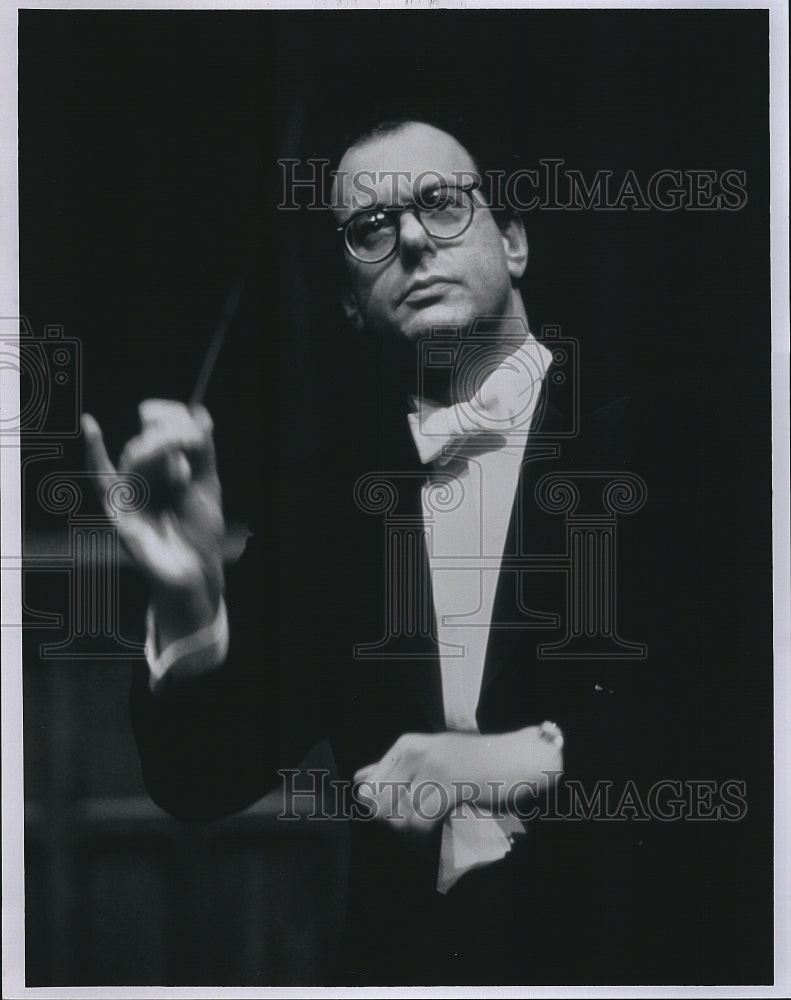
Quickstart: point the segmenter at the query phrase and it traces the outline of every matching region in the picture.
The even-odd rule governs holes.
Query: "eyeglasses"
[[[476,182],[464,185],[441,185],[420,194],[420,202],[397,208],[375,208],[361,211],[349,218],[337,231],[344,234],[345,247],[352,257],[364,263],[380,263],[397,252],[400,238],[399,217],[405,212],[412,212],[431,239],[450,240],[462,235],[471,224],[475,207],[472,191],[480,185]]]

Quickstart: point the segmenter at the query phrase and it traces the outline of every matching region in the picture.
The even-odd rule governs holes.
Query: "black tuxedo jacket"
[[[145,666],[138,671],[133,690],[133,721],[150,790],[174,814],[197,819],[225,815],[249,804],[277,784],[277,768],[298,764],[313,743],[330,738],[342,777],[375,760],[404,732],[436,732],[445,729],[438,659],[419,496],[427,472],[418,464],[405,419],[400,416],[369,454],[342,467],[313,469],[298,482],[286,478],[255,530],[238,565],[229,572],[227,600],[232,644],[224,667],[199,678],[164,684],[155,697],[148,690]],[[572,628],[568,510],[545,500],[554,477],[585,485],[585,476],[605,484],[627,473],[640,479],[623,450],[623,426],[628,423],[629,400],[619,400],[594,413],[576,435],[569,436],[567,417],[549,403],[539,406],[523,459],[496,595],[477,716],[481,733],[504,732],[552,719],[565,731],[567,763],[576,774],[590,758],[582,743],[590,736],[604,737],[619,716],[622,740],[628,711],[617,706],[635,685],[614,681],[639,675],[640,650],[617,654],[612,662],[593,640],[590,660],[582,650],[541,654],[538,647],[559,644]],[[616,595],[621,620],[628,617],[634,602],[622,588]],[[612,520],[617,537],[617,516],[603,507],[599,513]],[[634,562],[635,552],[625,551],[624,560]]]
[[[440,732],[444,727],[439,668],[424,550],[419,498],[424,472],[417,463],[404,416],[369,437],[351,460],[287,477],[270,495],[241,561],[229,574],[227,597],[231,640],[227,662],[209,675],[166,685],[153,697],[143,668],[133,684],[133,720],[147,786],[156,802],[180,818],[207,821],[244,808],[278,785],[278,768],[296,768],[314,742],[329,738],[342,779],[380,758],[403,732]],[[562,788],[554,815],[532,822],[505,860],[462,878],[446,899],[435,892],[440,831],[416,845],[371,822],[353,823],[349,928],[339,976],[351,982],[565,982],[644,981],[623,954],[648,961],[635,942],[645,925],[645,829],[618,822],[559,818],[565,808]],[[661,532],[626,530],[627,517],[611,516],[618,544],[608,555],[617,563],[617,620],[622,639],[648,648],[632,657],[540,655],[539,646],[559,644],[573,626],[570,523],[561,492],[547,498],[548,475],[597,484],[625,473],[645,482],[644,471],[629,454],[635,427],[627,399],[596,410],[570,438],[568,418],[543,397],[524,457],[495,603],[477,716],[481,734],[506,732],[552,720],[565,732],[564,777],[581,781],[588,796],[602,779],[620,791],[627,780],[644,784],[657,770],[657,749],[662,747],[667,675],[646,612],[652,594],[662,590]],[[655,550],[652,573],[643,572],[647,548]],[[483,915],[496,904],[496,919]]]

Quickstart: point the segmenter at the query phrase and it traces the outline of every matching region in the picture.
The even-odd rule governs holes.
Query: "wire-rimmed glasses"
[[[345,247],[352,257],[364,263],[378,263],[387,259],[397,251],[400,237],[400,216],[405,212],[413,213],[431,239],[446,240],[455,239],[464,233],[471,224],[475,207],[472,191],[479,186],[477,181],[463,185],[447,184],[438,185],[420,194],[419,201],[393,208],[375,207],[357,212],[342,225],[337,227],[337,231],[344,234]]]

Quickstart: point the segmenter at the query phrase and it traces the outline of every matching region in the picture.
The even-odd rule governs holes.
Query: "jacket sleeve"
[[[195,821],[217,819],[247,807],[277,786],[279,768],[296,767],[313,744],[323,737],[317,708],[321,701],[312,643],[300,613],[302,606],[282,569],[285,563],[259,535],[252,536],[239,563],[229,571],[226,599],[229,622],[229,650],[223,665],[200,676],[176,679],[167,676],[152,694],[146,664],[136,666],[131,695],[132,722],[141,761],[145,784],[154,801],[177,818]]]

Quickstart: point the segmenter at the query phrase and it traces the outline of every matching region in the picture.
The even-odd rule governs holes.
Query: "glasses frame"
[[[395,225],[395,241],[393,247],[383,256],[372,260],[359,256],[351,246],[348,233],[349,226],[357,219],[373,212],[380,212],[388,218],[394,217],[398,218],[406,212],[412,212],[430,239],[443,241],[457,239],[469,229],[475,213],[476,203],[470,192],[480,188],[480,182],[476,180],[463,185],[451,184],[442,184],[441,190],[458,192],[469,195],[470,214],[463,228],[452,236],[436,236],[429,231],[421,216],[421,212],[430,212],[431,208],[412,202],[404,206],[385,208],[375,206],[357,211],[335,230],[343,235],[345,249],[353,259],[366,264],[377,264],[389,259],[397,253],[400,245],[401,231],[400,225]]]

